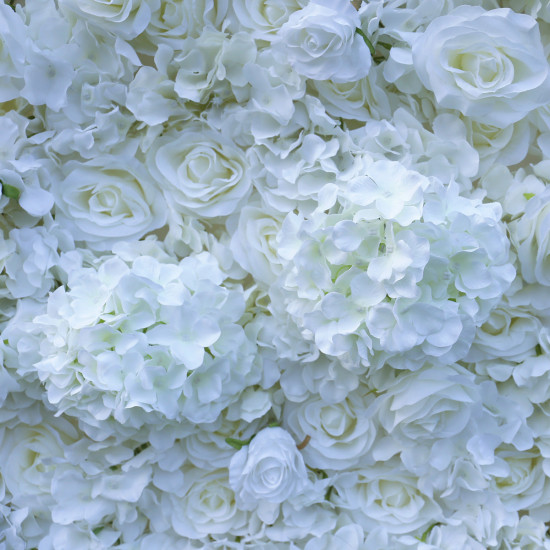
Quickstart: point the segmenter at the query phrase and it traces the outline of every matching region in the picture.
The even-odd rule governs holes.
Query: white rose
[[[325,403],[317,394],[300,403],[286,402],[284,413],[284,424],[300,443],[306,442],[302,453],[308,465],[315,468],[341,470],[358,464],[370,449],[376,437],[376,429],[372,417],[373,411],[369,408],[374,398],[363,386],[338,403]]]
[[[245,202],[251,191],[251,179],[244,153],[229,140],[212,130],[189,127],[185,130],[158,140],[158,146],[151,149],[148,155],[148,165],[153,175],[164,189],[168,202],[178,211],[185,214],[209,218],[231,214]]]
[[[268,285],[273,282],[282,271],[282,260],[277,253],[277,235],[281,229],[282,220],[276,215],[269,214],[265,207],[260,207],[252,205],[247,205],[240,211],[238,220],[230,220],[237,223],[237,227],[233,230],[230,248],[236,260],[241,267],[253,275],[255,279]]]
[[[62,471],[67,447],[78,439],[79,435],[75,428],[69,422],[62,418],[51,418],[35,426],[19,425],[13,429],[6,430],[0,440],[0,474],[7,488],[12,495],[13,502],[20,506],[28,506],[32,508],[52,505],[51,492],[51,486],[54,473]]]
[[[496,459],[495,464],[487,467],[488,473],[492,474],[489,478],[489,484],[491,489],[496,492],[500,499],[508,510],[515,511],[523,509],[531,509],[541,505],[547,505],[550,490],[543,464],[544,460],[536,448],[519,451],[511,445],[504,445],[495,451]]]
[[[348,511],[351,517],[368,531],[382,525],[389,533],[400,534],[409,533],[435,522],[442,518],[441,510],[431,497],[420,489],[419,479],[411,473],[405,470],[400,462],[394,459],[383,464],[377,464],[367,469],[345,472],[334,481],[335,495],[332,500],[337,506]]]
[[[535,346],[539,343],[538,336],[542,328],[540,320],[521,308],[513,308],[504,303],[492,310],[488,319],[478,328],[470,351],[467,357],[469,361],[504,359],[519,362],[534,354]]]
[[[148,2],[145,0],[116,0],[109,2],[104,2],[100,0],[62,0],[62,7],[74,12],[81,18],[109,31],[125,39],[130,39],[134,38],[142,32],[147,26],[151,18],[151,8],[157,7],[155,0]]]
[[[241,509],[252,510],[258,507],[260,512],[264,503],[270,503],[279,504],[299,494],[306,488],[308,480],[306,468],[302,456],[297,448],[296,443],[287,431],[278,427],[264,428],[252,440],[249,445],[243,447],[232,457],[229,467],[229,484],[235,492],[237,504]]]
[[[483,175],[493,166],[501,163],[507,166],[515,165],[525,158],[530,144],[531,136],[530,126],[527,120],[521,120],[514,124],[501,128],[479,121],[466,119],[465,122],[471,143],[478,153],[480,158],[480,167],[479,174]]]
[[[319,80],[330,79],[334,82],[343,82],[356,81],[368,74],[371,64],[371,54],[363,39],[355,30],[361,26],[358,14],[348,0],[314,0],[303,9],[293,13],[281,28],[274,42],[281,45],[282,50],[293,68],[300,74],[308,78]]]
[[[527,283],[538,283],[545,286],[550,286],[550,188],[546,187],[544,191],[531,198],[527,203],[524,214],[519,220],[510,223],[511,239],[516,248],[523,278]]]
[[[190,37],[197,37],[201,35],[205,28],[211,28],[220,29],[227,20],[228,0],[198,0],[191,2],[180,2],[176,0],[164,0],[152,14],[151,20],[143,34],[136,40],[140,48],[149,49],[149,54],[154,55],[156,48],[159,44],[168,44],[176,50],[181,48],[183,39]]]
[[[307,0],[234,0],[232,3],[232,8],[236,16],[239,28],[243,28],[250,29],[252,36],[257,39],[267,40],[271,40],[276,32],[288,19],[291,14],[302,8],[307,4]]]
[[[56,184],[53,190],[56,201],[56,221],[64,228],[71,232],[75,240],[86,242],[91,249],[102,250],[109,249],[118,240],[139,239],[147,233],[163,226],[166,219],[166,203],[150,177],[138,161],[105,156],[84,163],[70,162],[66,165],[67,175],[64,181]]]
[[[248,514],[237,507],[234,494],[229,485],[226,469],[202,470],[195,468],[185,469],[184,476],[185,494],[181,499],[170,495],[162,495],[168,500],[171,511],[171,521],[173,529],[180,535],[195,539],[211,535],[243,534],[248,524]]]
[[[373,67],[368,76],[357,81],[341,82],[334,82],[330,80],[313,82],[312,87],[316,92],[317,96],[321,99],[326,110],[331,116],[358,121],[367,121],[372,119],[391,118],[391,111],[388,96],[380,80],[380,71]]]
[[[379,403],[378,415],[381,425],[395,438],[401,441],[416,443],[424,441],[455,437],[467,427],[470,422],[473,406],[479,399],[472,376],[468,371],[457,366],[429,366],[418,371],[405,374],[378,399]]]
[[[422,83],[433,92],[440,106],[459,110],[465,115],[487,124],[503,127],[518,121],[532,110],[546,103],[550,89],[549,71],[536,20],[527,15],[516,13],[509,9],[498,9],[487,11],[479,7],[469,6],[460,6],[447,15],[435,18],[413,44],[412,49],[414,66]]]

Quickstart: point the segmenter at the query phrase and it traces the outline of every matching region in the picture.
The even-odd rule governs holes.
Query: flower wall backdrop
[[[550,549],[550,182],[550,7],[539,0],[111,0],[27,0],[24,6],[0,5],[0,496],[0,550],[189,550],[196,549],[335,550],[529,550]]]

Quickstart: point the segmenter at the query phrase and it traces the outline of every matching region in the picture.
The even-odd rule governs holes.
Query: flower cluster
[[[538,0],[182,0],[26,0],[0,6],[0,549],[371,550],[550,549],[550,205],[550,8]]]

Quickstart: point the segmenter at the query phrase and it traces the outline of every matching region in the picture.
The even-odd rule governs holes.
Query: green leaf
[[[524,196],[526,200],[529,200],[535,196],[535,193],[523,193],[523,197]]]
[[[276,421],[270,423],[269,422],[268,427],[280,427],[280,423]]]
[[[375,54],[375,49],[372,43],[362,29],[358,28],[356,28],[355,32],[361,36],[365,42],[369,49],[372,56],[376,55]]]
[[[232,447],[238,450],[239,450],[244,446],[248,445],[251,441],[252,437],[250,439],[246,440],[241,440],[233,438],[227,437],[229,438],[225,438],[225,442]]]
[[[21,193],[18,188],[15,187],[7,184],[2,183],[2,194],[3,194],[9,198],[14,199],[19,199]]]

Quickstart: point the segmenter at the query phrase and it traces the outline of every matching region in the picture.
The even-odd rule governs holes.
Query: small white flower
[[[151,8],[157,6],[154,0],[150,2],[146,0],[115,0],[111,2],[103,2],[99,0],[63,0],[62,7],[74,12],[81,18],[101,28],[102,27],[125,39],[130,39],[134,38],[142,32],[147,26],[151,18]]]
[[[67,91],[73,80],[75,72],[71,64],[63,58],[63,51],[56,53],[51,52],[45,53],[32,50],[27,53],[28,64],[25,68],[24,73],[25,85],[20,94],[33,105],[45,105],[54,111],[58,111],[67,104]]]

